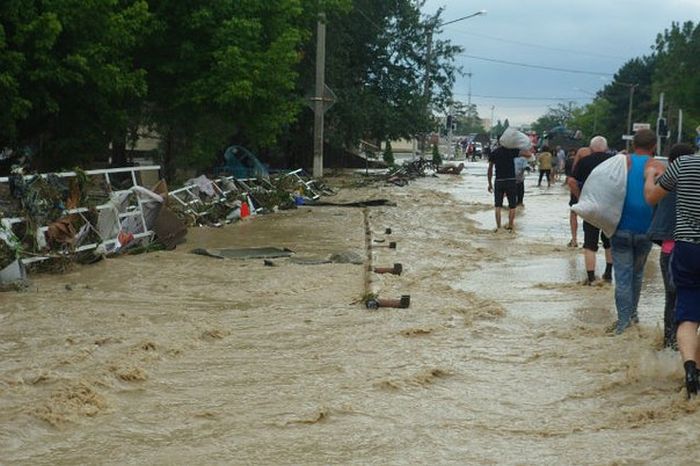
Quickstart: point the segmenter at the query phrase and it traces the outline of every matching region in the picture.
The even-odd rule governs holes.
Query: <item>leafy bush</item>
[[[383,153],[383,159],[386,164],[390,166],[394,165],[395,161],[391,144],[388,140],[387,140],[385,149]]]
[[[432,159],[435,166],[440,166],[442,163],[442,158],[439,152],[439,150],[437,144],[433,144],[432,151]]]

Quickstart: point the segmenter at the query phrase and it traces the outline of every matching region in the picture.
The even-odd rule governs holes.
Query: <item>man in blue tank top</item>
[[[613,265],[615,282],[615,301],[618,319],[613,330],[615,334],[620,334],[632,324],[639,321],[637,310],[641,290],[645,263],[652,246],[647,234],[653,215],[652,207],[644,199],[645,170],[648,166],[661,163],[652,158],[656,145],[656,135],[650,130],[640,130],[635,135],[633,141],[634,152],[628,156],[627,189],[621,218],[616,231],[611,240]]]

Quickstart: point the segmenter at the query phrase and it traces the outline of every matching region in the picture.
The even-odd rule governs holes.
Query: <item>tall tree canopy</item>
[[[65,167],[90,158],[95,152],[103,150],[109,141],[111,131],[124,123],[127,100],[144,96],[146,92],[145,71],[132,63],[134,48],[149,24],[150,15],[145,1],[91,0],[6,0],[0,4],[0,84],[3,112],[0,122],[0,146],[32,146],[38,156],[35,160],[43,168]]]

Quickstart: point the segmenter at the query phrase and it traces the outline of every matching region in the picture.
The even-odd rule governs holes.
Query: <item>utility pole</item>
[[[677,143],[681,143],[682,139],[682,135],[683,115],[683,110],[679,108],[678,113],[678,126]]]
[[[627,134],[632,134],[632,111],[633,105],[634,91],[638,84],[626,84],[630,87],[629,106],[628,111],[627,130]],[[629,153],[630,143],[628,139],[626,142],[626,148]]]
[[[472,85],[471,87],[472,81],[472,74],[471,69],[469,72],[465,74],[469,78],[468,87],[468,113],[470,117],[471,115],[471,103]]]
[[[314,106],[314,151],[313,174],[314,178],[319,178],[323,177],[323,161],[324,139],[324,110],[325,70],[325,54],[326,18],[325,13],[320,13],[317,25],[316,75]]]
[[[662,128],[661,122],[663,118],[664,101],[665,93],[661,92],[659,98],[659,111],[657,119],[656,130],[657,141],[656,154],[659,157],[662,153],[662,136],[660,132]]]
[[[431,75],[432,53],[432,47],[433,31],[435,26],[434,19],[431,19],[431,24],[428,25],[426,55],[425,70],[424,88],[423,92],[426,103],[426,115],[430,115],[430,105]],[[427,135],[423,134],[421,138],[420,145],[421,153],[425,153],[427,142]]]

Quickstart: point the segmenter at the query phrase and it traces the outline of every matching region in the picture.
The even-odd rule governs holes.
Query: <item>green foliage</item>
[[[656,58],[656,66],[653,73],[653,89],[655,95],[664,91],[667,104],[676,109],[681,107],[685,113],[685,123],[682,138],[687,142],[693,139],[695,135],[694,129],[700,121],[700,76],[697,71],[700,67],[700,23],[696,24],[689,21],[682,24],[673,23],[671,28],[658,35],[655,46]]]
[[[567,125],[572,129],[582,131],[584,141],[596,135],[602,134],[604,129],[602,126],[602,120],[605,115],[609,114],[612,105],[604,98],[597,98],[592,102],[582,107],[578,107],[573,110],[571,118]]]
[[[0,145],[18,146],[31,144],[38,149],[36,164],[43,168],[66,168],[105,150],[112,130],[124,122],[129,99],[144,97],[146,91],[144,70],[133,64],[133,49],[147,28],[150,17],[145,1],[120,2],[113,0],[57,0],[53,2],[9,0],[0,4],[0,62],[3,70],[0,74],[0,101],[9,111],[0,116]]]
[[[390,166],[394,165],[395,161],[392,149],[391,142],[387,140],[386,145],[383,154],[383,159],[386,164]]]
[[[555,127],[560,126],[568,127],[574,116],[574,112],[576,108],[572,101],[567,104],[559,103],[557,106],[549,108],[546,114],[541,117],[533,123],[532,128],[536,132],[541,133],[550,130]]]
[[[353,147],[361,140],[394,140],[400,138],[409,138],[432,129],[435,123],[428,111],[428,99],[424,92],[428,30],[435,24],[422,18],[417,2],[406,0],[379,2],[372,0],[352,0],[350,11],[337,11],[328,14],[328,32],[326,50],[326,81],[338,96],[338,101],[331,111],[326,114],[326,136],[332,148]],[[456,71],[453,65],[454,56],[460,49],[446,42],[435,39],[432,46],[431,73],[432,90],[430,96],[435,108],[441,107],[447,99]],[[313,37],[305,44],[300,71],[299,92],[310,96],[314,87],[315,78],[314,73],[316,43]],[[310,153],[309,145],[313,114],[305,110],[297,125],[289,129],[290,151]]]
[[[233,140],[255,149],[273,144],[280,133],[295,117],[300,109],[300,102],[293,94],[297,77],[298,49],[306,35],[298,23],[303,12],[300,0],[201,0],[194,2],[171,0],[153,1],[152,5],[157,24],[141,53],[148,65],[150,93],[147,118],[168,140],[164,147],[164,161],[168,167],[185,164],[201,168],[212,165],[217,153]]]
[[[435,166],[440,166],[442,163],[442,157],[439,151],[437,144],[433,144],[432,149],[432,160]]]
[[[470,106],[462,102],[453,102],[453,113],[456,125],[455,133],[463,135],[465,134],[480,133],[485,132],[482,121],[478,114],[477,107],[474,103]]]

